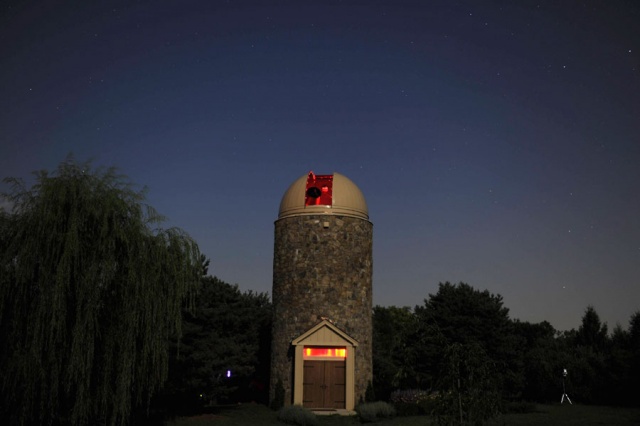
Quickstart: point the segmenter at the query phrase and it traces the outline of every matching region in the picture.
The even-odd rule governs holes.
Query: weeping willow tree
[[[182,307],[199,279],[201,264],[197,245],[180,229],[162,229],[158,227],[162,219],[145,201],[144,192],[135,190],[129,182],[112,169],[92,171],[88,164],[78,164],[71,159],[62,163],[54,173],[36,172],[36,184],[29,188],[17,179],[5,179],[12,189],[4,196],[13,207],[11,213],[0,213],[0,416],[14,424],[99,424],[112,425],[128,423],[133,406],[144,406],[167,377],[168,340],[180,334]]]

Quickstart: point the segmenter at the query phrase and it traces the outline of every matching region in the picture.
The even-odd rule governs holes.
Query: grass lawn
[[[542,425],[546,426],[565,425],[600,425],[623,426],[640,425],[640,409],[594,406],[555,404],[553,405],[538,405],[538,412],[522,414],[510,414],[502,416],[489,424],[489,426],[499,426],[506,425],[525,426]],[[255,404],[245,404],[234,407],[221,409],[216,413],[184,418],[180,418],[167,422],[165,426],[240,426],[273,425],[284,426],[277,419],[277,413],[264,406]],[[375,423],[382,426],[431,426],[436,424],[428,415],[418,417],[400,417]],[[356,416],[346,417],[333,415],[331,416],[319,416],[321,426],[333,426],[360,425]]]
[[[551,405],[538,405],[538,412],[534,413],[520,414],[510,414],[502,416],[497,422],[491,423],[491,425],[512,425],[517,426],[540,425],[548,426],[563,425],[575,426],[580,425],[605,425],[617,426],[640,425],[640,409],[599,406],[595,406],[559,404]]]

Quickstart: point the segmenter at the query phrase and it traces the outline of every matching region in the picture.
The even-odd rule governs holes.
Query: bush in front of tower
[[[356,411],[359,417],[361,423],[371,423],[382,419],[395,417],[396,413],[395,408],[391,404],[381,401],[366,403],[360,404],[356,407]]]
[[[278,420],[284,423],[301,426],[319,426],[319,421],[316,415],[311,411],[300,405],[291,405],[282,408],[278,414]]]

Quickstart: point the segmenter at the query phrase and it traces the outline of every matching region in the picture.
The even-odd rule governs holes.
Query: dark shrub
[[[435,399],[427,391],[416,389],[407,389],[405,390],[397,390],[391,393],[391,400],[399,416],[413,416],[430,414],[434,407]]]
[[[319,426],[319,421],[316,415],[309,410],[299,405],[290,405],[281,409],[278,414],[278,420],[284,423],[301,426]]]
[[[368,423],[375,422],[381,419],[394,417],[396,413],[394,407],[386,402],[379,401],[375,402],[359,404],[356,408],[361,423]]]

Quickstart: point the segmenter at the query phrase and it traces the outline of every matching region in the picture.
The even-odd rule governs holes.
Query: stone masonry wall
[[[367,220],[345,216],[323,215],[300,215],[281,219],[275,222],[275,234],[272,296],[274,308],[270,396],[273,400],[275,384],[281,378],[285,389],[285,405],[292,404],[293,368],[293,351],[291,341],[309,329],[325,317],[358,341],[355,359],[355,397],[356,403],[363,397],[372,375],[372,224]]]

